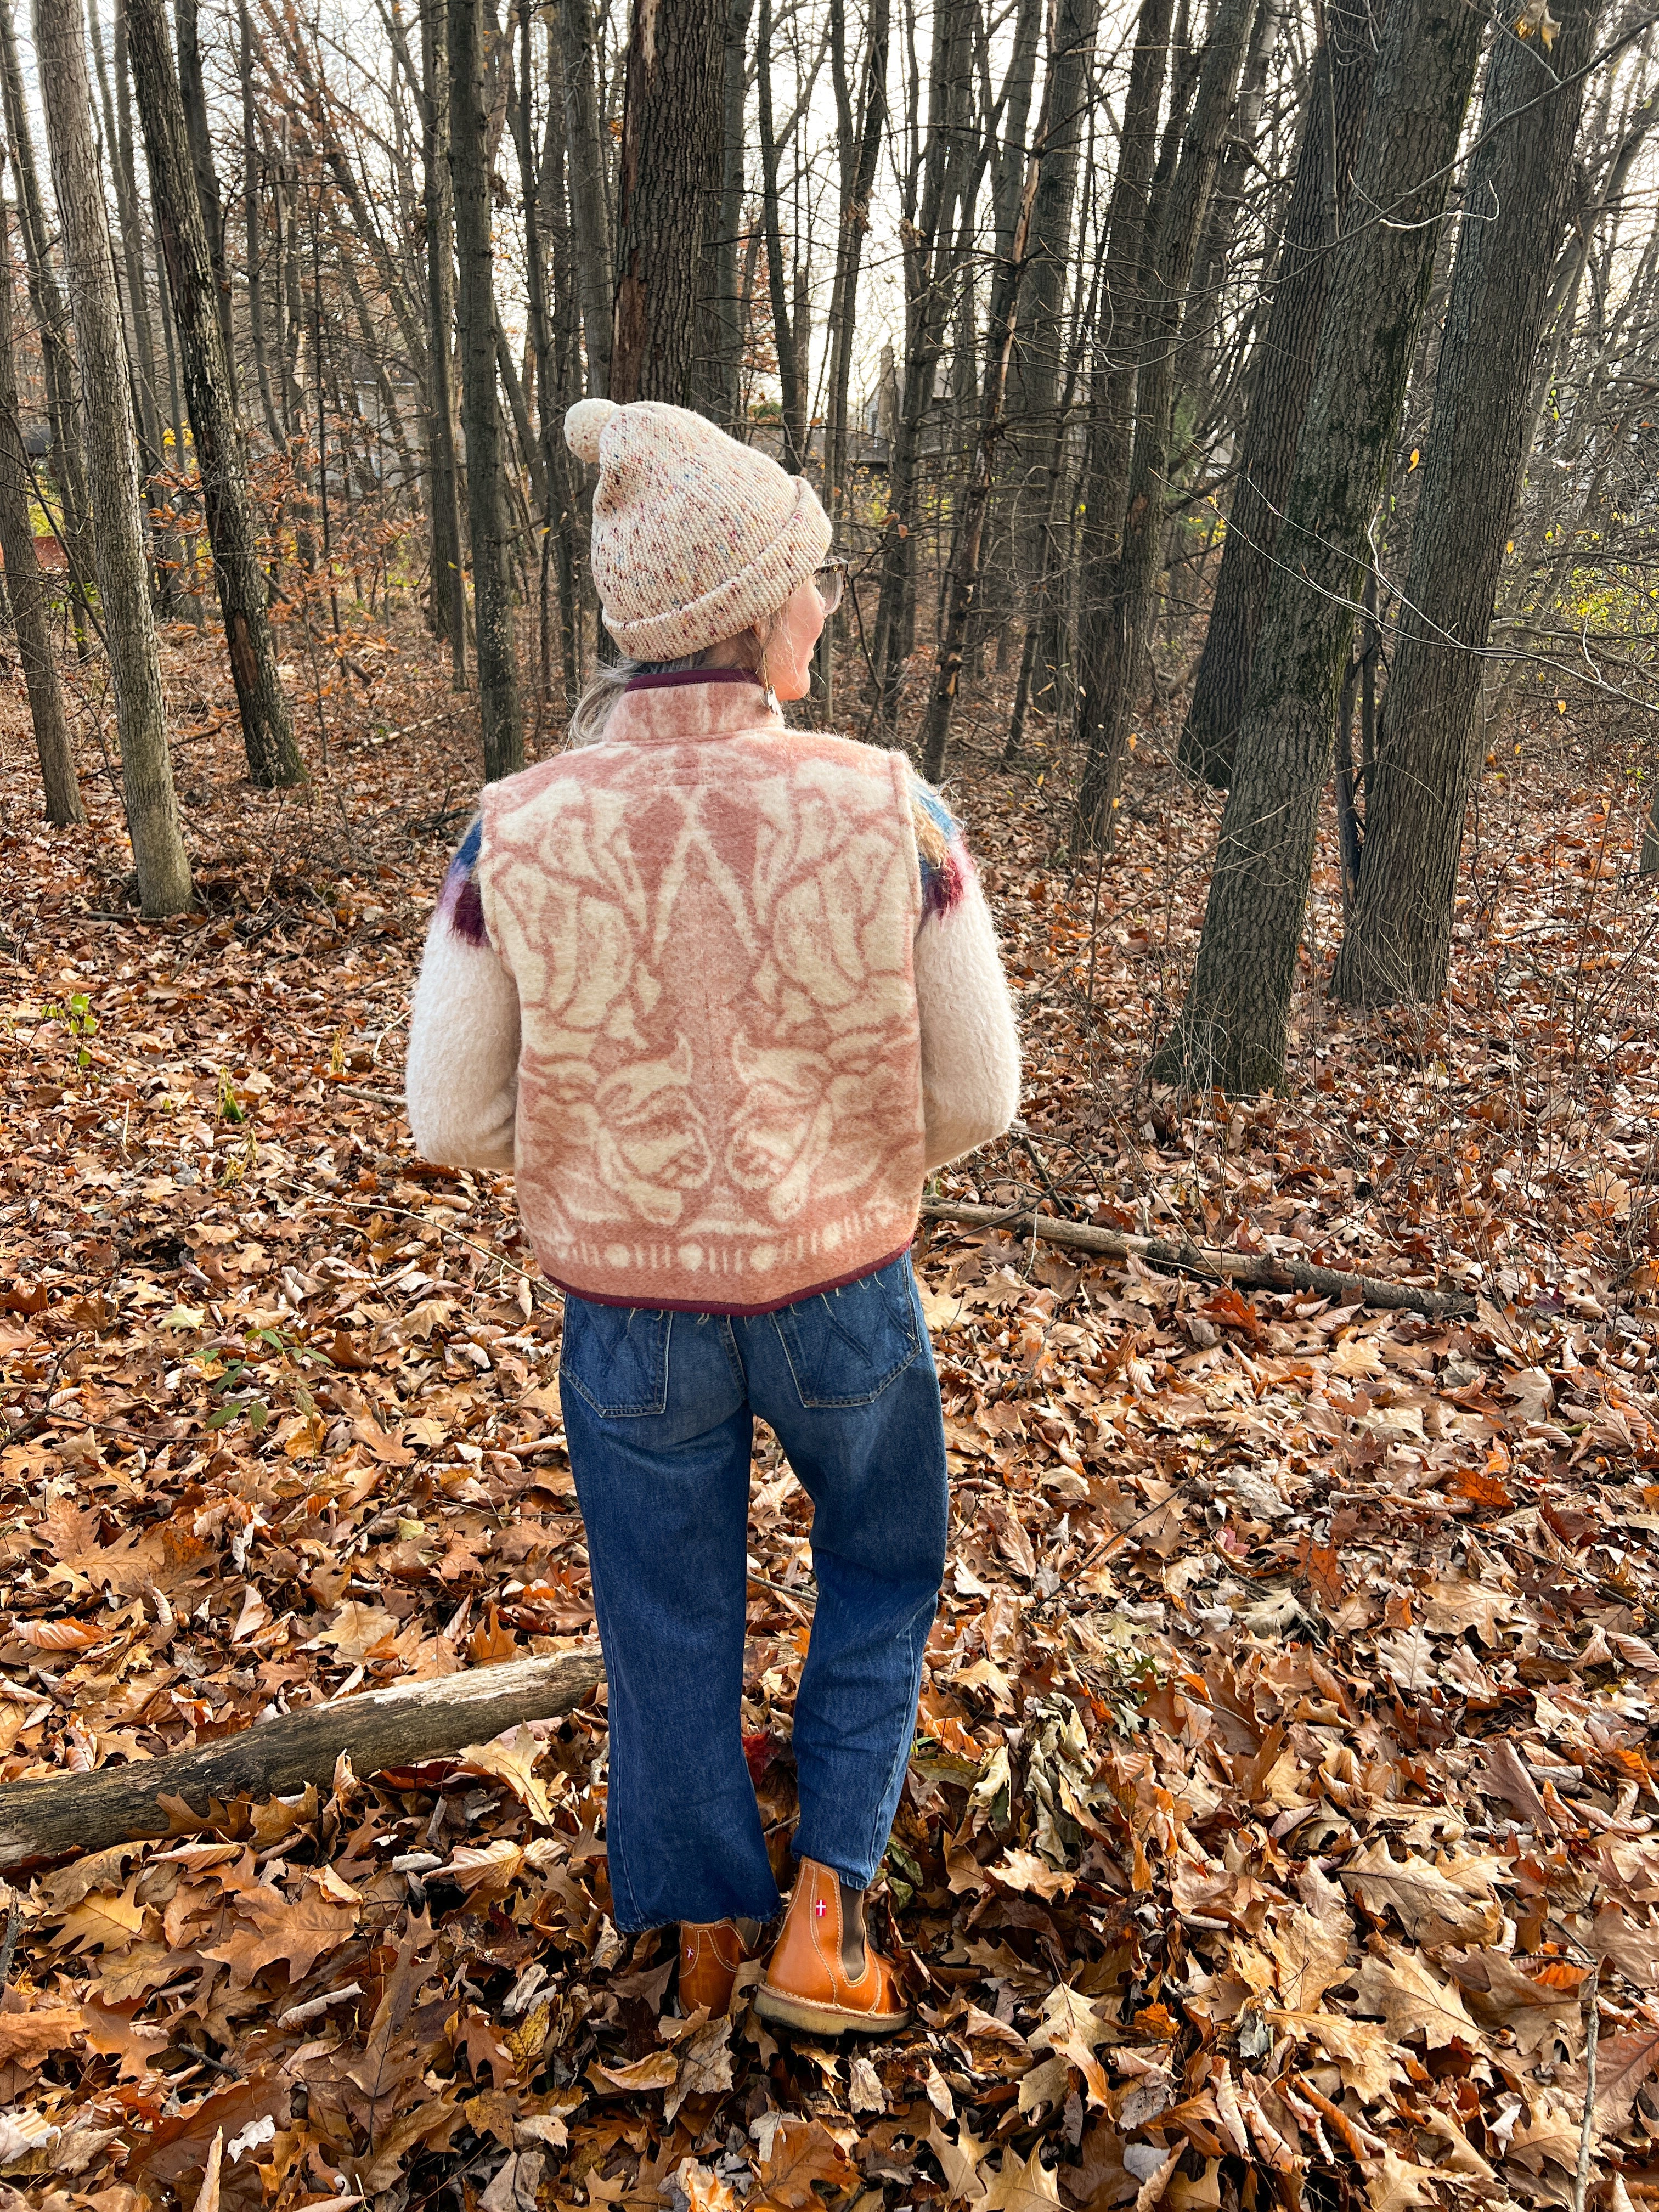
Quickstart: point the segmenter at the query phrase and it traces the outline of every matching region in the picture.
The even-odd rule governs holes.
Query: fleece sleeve
[[[405,1099],[417,1152],[434,1164],[497,1171],[514,1168],[520,1012],[514,979],[489,943],[477,876],[483,826],[476,819],[448,869],[428,934],[411,1012]]]
[[[1013,1008],[989,909],[959,827],[932,787],[913,777],[910,795],[921,878],[922,912],[915,942],[914,965],[920,1015],[926,1166],[929,1171],[988,1142],[1005,1130],[1018,1111],[1020,1073],[1018,1039]]]

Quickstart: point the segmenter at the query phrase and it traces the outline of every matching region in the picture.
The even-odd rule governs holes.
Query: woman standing
[[[738,1965],[781,1905],[741,1743],[752,1419],[769,1422],[811,1500],[817,1604],[794,1710],[799,1875],[756,2005],[769,2020],[816,2033],[892,2031],[907,2018],[886,1963],[864,1939],[863,1899],[880,1865],[902,1783],[945,1557],[949,1510],[939,1394],[908,1256],[925,1174],[1002,1132],[1018,1109],[1018,1046],[990,916],[955,823],[900,754],[784,725],[778,702],[806,696],[812,649],[840,592],[827,518],[809,485],[685,410],[586,400],[566,418],[572,450],[599,466],[591,558],[606,624],[623,656],[579,702],[569,750],[490,787],[447,875],[428,940],[411,1023],[407,1096],[417,1147],[429,1160],[515,1173],[520,1211],[543,1269],[566,1292],[560,1389],[608,1677],[611,1771],[605,1834],[617,1923],[626,1931],[679,1922],[681,2004],[726,2008]]]

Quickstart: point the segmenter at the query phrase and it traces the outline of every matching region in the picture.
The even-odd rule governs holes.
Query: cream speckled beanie
[[[568,410],[564,429],[571,451],[601,471],[593,501],[591,558],[604,619],[620,651],[633,659],[663,660],[684,658],[737,634],[778,610],[823,562],[831,541],[831,526],[811,486],[691,411],[654,401],[627,404],[591,398]]]

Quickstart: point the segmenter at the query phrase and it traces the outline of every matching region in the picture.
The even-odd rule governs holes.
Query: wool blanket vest
[[[485,790],[476,878],[484,928],[517,987],[520,1019],[516,1164],[520,1209],[543,1270],[557,1284],[595,1301],[702,1311],[762,1312],[859,1279],[909,1245],[925,1170],[921,1036],[912,955],[933,856],[919,853],[912,780],[902,757],[824,733],[787,729],[751,678],[702,671],[637,679],[617,703],[602,742],[559,755]]]

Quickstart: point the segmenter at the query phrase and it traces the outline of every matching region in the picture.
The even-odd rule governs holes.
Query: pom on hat
[[[565,434],[568,447],[580,459],[591,465],[599,463],[600,438],[606,427],[622,410],[618,404],[606,398],[595,397],[579,401],[568,410],[565,419]]]

